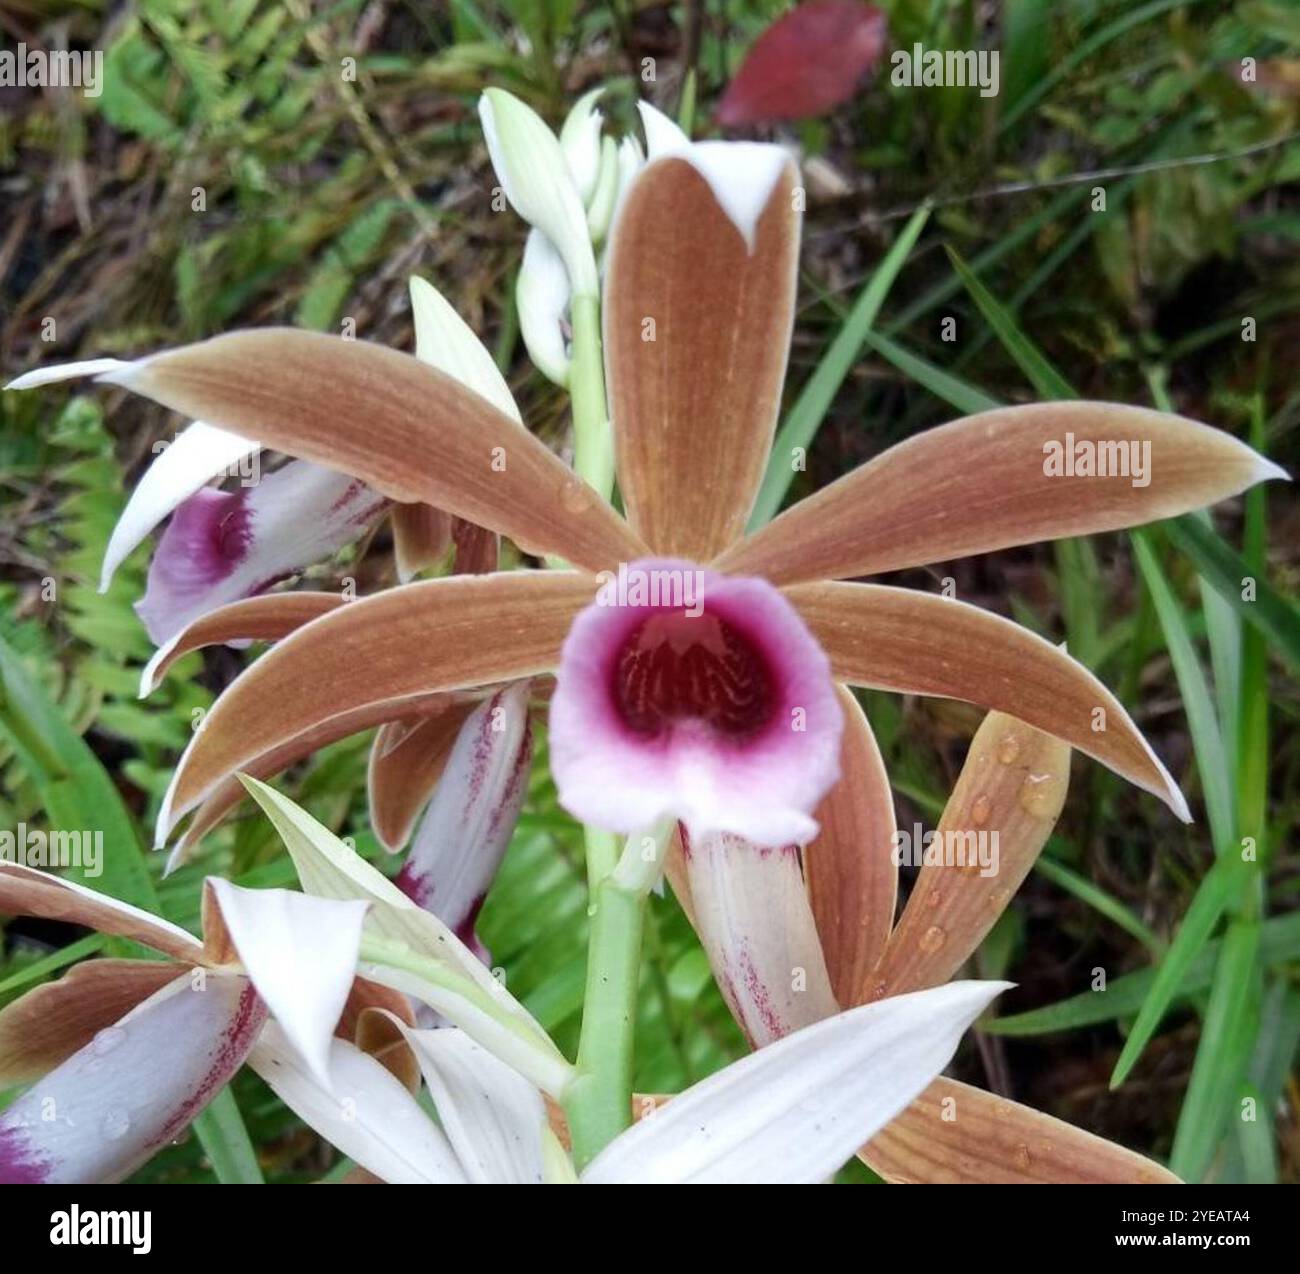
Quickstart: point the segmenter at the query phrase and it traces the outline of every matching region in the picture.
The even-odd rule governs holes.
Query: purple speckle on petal
[[[42,1184],[48,1180],[50,1169],[49,1161],[43,1157],[22,1128],[18,1127],[0,1128],[0,1184]]]

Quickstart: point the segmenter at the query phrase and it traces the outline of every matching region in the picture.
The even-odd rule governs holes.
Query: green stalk
[[[636,1001],[645,894],[622,887],[606,876],[593,895],[583,1015],[576,1074],[565,1095],[564,1105],[571,1137],[574,1162],[579,1172],[631,1122],[633,1050]]]
[[[667,818],[641,835],[628,837],[617,860],[591,889],[591,922],[582,1024],[575,1075],[562,1099],[571,1135],[575,1166],[580,1170],[631,1123],[634,1036],[645,903],[649,893],[662,874],[666,851],[675,823]],[[596,855],[607,861],[609,842],[588,828],[589,875]]]
[[[569,381],[574,423],[574,469],[605,501],[611,498],[614,480],[613,440],[609,421],[603,370],[599,301],[596,296],[578,295],[571,299],[572,353]]]

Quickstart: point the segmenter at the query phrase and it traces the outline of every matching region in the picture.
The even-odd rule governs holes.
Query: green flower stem
[[[592,887],[591,925],[582,1025],[576,1071],[563,1099],[578,1171],[631,1123],[634,1035],[644,910],[649,892],[661,876],[674,821],[666,819],[643,835],[630,837],[606,873]],[[608,862],[611,843],[609,836],[587,829],[590,876],[594,857]]]
[[[622,887],[607,876],[592,894],[593,899],[582,1027],[575,1075],[564,1097],[575,1165],[580,1172],[604,1146],[631,1124],[634,1029],[645,894]]]
[[[569,379],[574,425],[574,469],[605,501],[611,498],[614,482],[613,438],[609,420],[604,376],[599,299],[590,295],[575,295],[570,301],[570,317],[572,329],[572,356]]]

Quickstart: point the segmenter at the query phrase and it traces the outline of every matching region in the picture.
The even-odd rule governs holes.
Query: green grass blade
[[[194,1129],[219,1181],[223,1184],[263,1184],[264,1180],[251,1139],[245,1126],[233,1093],[227,1085],[194,1121]]]
[[[1200,884],[1175,938],[1157,969],[1155,977],[1111,1076],[1110,1088],[1117,1088],[1127,1078],[1160,1024],[1193,963],[1201,952],[1219,919],[1235,897],[1242,883],[1243,865],[1238,857],[1230,856],[1218,860]]]
[[[94,954],[103,948],[107,940],[102,934],[95,933],[86,936],[22,968],[0,982],[0,998],[41,980],[72,963]]]
[[[83,868],[68,868],[67,876],[133,905],[157,911],[157,895],[145,861],[143,844],[110,776],[86,743],[64,718],[59,708],[28,675],[16,654],[0,641],[0,736],[7,738],[37,790],[52,830],[103,833],[102,874],[89,879]],[[108,944],[117,952],[128,948],[133,955],[149,955],[146,949],[114,939]]]
[[[791,458],[796,449],[808,449],[846,376],[861,354],[866,334],[873,325],[881,307],[928,220],[929,208],[924,206],[913,215],[867,283],[840,330],[813,373],[778,432],[768,466],[750,521],[751,531],[765,524],[778,513],[793,477]]]
[[[965,414],[973,414],[1001,406],[1000,401],[986,394],[971,383],[944,371],[929,361],[909,351],[890,338],[873,331],[864,333],[864,342],[899,370],[940,399]]]
[[[1164,945],[1157,935],[1126,907],[1106,891],[1062,864],[1045,856],[1040,856],[1034,864],[1036,870],[1063,889],[1087,904],[1142,943],[1152,954],[1157,956],[1163,952]]]
[[[948,246],[947,251],[956,273],[990,326],[1039,394],[1048,399],[1071,399],[1077,396],[1071,386],[1020,328],[1008,310],[998,302],[956,250]]]
[[[1136,560],[1160,621],[1186,711],[1197,765],[1201,780],[1216,854],[1229,853],[1235,839],[1235,796],[1227,757],[1213,699],[1181,609],[1161,568],[1148,531],[1135,531],[1131,535]]]
[[[1205,1177],[1223,1130],[1240,1113],[1235,1109],[1245,1078],[1258,1027],[1259,989],[1256,962],[1259,944],[1259,925],[1252,921],[1235,921],[1228,929],[1214,977],[1188,1091],[1181,1110],[1170,1161],[1171,1170],[1188,1182],[1199,1182]]]
[[[991,1020],[980,1028],[990,1033],[1018,1037],[1025,1037],[1083,1028],[1135,1016],[1149,996],[1159,970],[1149,967],[1114,979],[1101,991],[1088,991],[1040,1008]],[[1260,962],[1265,968],[1300,960],[1300,913],[1268,919],[1261,927]],[[1222,939],[1215,939],[1195,957],[1182,978],[1173,998],[1180,1001],[1204,992],[1210,987],[1222,948]],[[1300,1036],[1300,992],[1297,992],[1297,1035]]]
[[[1241,556],[1209,528],[1189,514],[1162,524],[1166,533],[1176,548],[1189,558],[1198,571],[1243,618],[1262,632],[1272,647],[1296,669],[1300,671],[1300,610],[1274,590],[1261,573],[1252,570]],[[1241,596],[1245,577],[1254,580],[1255,600],[1247,601]]]

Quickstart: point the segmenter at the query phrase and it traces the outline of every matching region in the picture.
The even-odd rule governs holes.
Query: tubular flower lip
[[[842,717],[826,657],[788,601],[764,580],[722,576],[680,560],[647,558],[606,579],[593,603],[576,618],[562,649],[550,714],[551,764],[561,802],[580,820],[629,835],[666,817],[681,819],[693,837],[728,831],[769,847],[808,841],[817,830],[810,811],[837,778]]]
[[[113,368],[100,376],[198,420],[358,477],[390,499],[431,504],[510,537],[527,552],[567,560],[576,571],[519,571],[414,583],[337,608],[290,633],[228,688],[195,732],[160,813],[160,834],[229,785],[236,772],[293,752],[290,744],[340,727],[413,716],[411,705],[454,691],[555,672],[569,628],[597,591],[592,574],[645,558],[685,559],[726,575],[757,577],[778,588],[827,655],[836,682],[962,700],[1008,714],[1064,741],[1190,817],[1177,785],[1122,706],[1092,674],[1049,641],[976,606],[918,591],[839,581],[1038,541],[1134,526],[1221,501],[1283,471],[1225,432],[1172,415],[1109,403],[1049,402],[983,412],[907,439],[745,537],[744,533],[771,450],[793,324],[799,237],[798,176],[792,159],[778,148],[746,143],[686,144],[672,136],[633,180],[619,204],[609,236],[602,319],[616,466],[626,521],[534,437],[474,390],[408,356],[369,343],[282,329],[234,333]],[[1136,440],[1145,456],[1141,486],[1124,473],[1062,475],[1044,462],[1048,447],[1127,455]]]
[[[0,1087],[32,1086],[0,1114],[0,1182],[111,1182],[123,1179],[185,1129],[246,1061],[262,1070],[254,1050],[265,1028],[273,1027],[281,1046],[324,1092],[332,1091],[331,1048],[352,1048],[335,1035],[349,1035],[367,1009],[383,1009],[407,1023],[413,1020],[405,997],[355,976],[361,926],[368,904],[362,900],[332,900],[279,890],[247,890],[210,877],[203,896],[204,941],[146,912],[39,871],[0,863],[0,912],[67,920],[148,945],[165,960],[97,959],[79,964],[58,980],[36,987],[0,1010]],[[413,1055],[404,1050],[372,1065],[393,1068],[388,1080],[399,1088],[417,1083]]]

